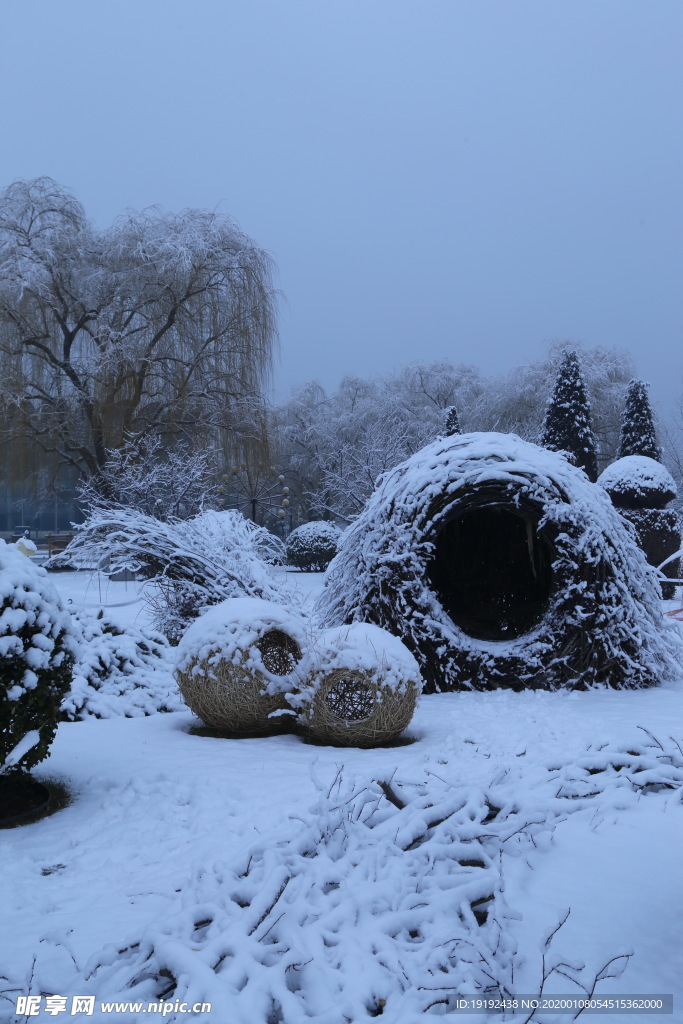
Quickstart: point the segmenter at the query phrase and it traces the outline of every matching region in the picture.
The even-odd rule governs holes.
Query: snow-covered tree
[[[576,352],[565,352],[546,411],[540,444],[552,451],[566,451],[575,458],[576,464],[584,470],[591,481],[596,482],[598,473],[596,446],[592,428],[590,403]]]
[[[84,481],[79,488],[79,504],[85,510],[98,506],[117,506],[135,510],[164,521],[171,519],[187,519],[206,509],[214,507],[219,503],[216,464],[217,454],[210,449],[194,453],[187,445],[181,444],[167,448],[157,436],[139,435],[126,438],[121,448],[107,451],[107,461],[99,474]]]
[[[430,441],[443,427],[445,409],[457,403],[461,409],[472,409],[481,391],[483,378],[476,368],[442,361],[428,365],[414,364],[393,375],[369,379],[353,376],[345,378],[336,392],[328,395],[319,383],[313,382],[298,389],[287,404],[276,411],[279,431],[278,465],[282,465],[292,490],[292,507],[297,509],[299,519],[338,517],[349,522],[361,511],[379,476]]]
[[[527,440],[537,440],[542,427],[544,410],[541,396],[550,393],[564,354],[556,344],[545,359],[512,369],[508,374],[485,378],[476,367],[444,361],[430,364],[412,364],[399,372],[371,379],[347,377],[336,392],[327,393],[317,381],[300,387],[287,403],[275,410],[271,436],[278,453],[273,459],[288,479],[293,525],[308,519],[333,516],[350,521],[360,512],[373,489],[378,476],[443,433],[448,407],[457,407],[462,431],[493,430],[517,434]],[[629,356],[621,350],[597,347],[580,351],[582,373],[592,396],[594,433],[601,467],[614,460],[625,387],[635,371]]]
[[[447,408],[446,412],[444,428],[444,435],[449,436],[461,433],[461,431],[458,414],[456,406],[452,405]]]
[[[141,431],[188,439],[198,433],[217,437],[221,445],[230,446],[239,430],[240,401],[259,397],[269,369],[275,333],[275,306],[270,257],[228,219],[208,210],[188,210],[176,215],[154,209],[128,213],[105,231],[92,226],[81,204],[64,188],[45,176],[31,181],[15,181],[0,196],[0,360],[2,397],[17,431],[85,476],[101,474],[111,450],[119,447],[126,436]]]
[[[662,451],[658,441],[653,414],[648,395],[648,384],[639,379],[634,379],[629,382],[622,418],[621,433],[617,457],[618,459],[628,456],[644,456],[658,461],[662,461]]]

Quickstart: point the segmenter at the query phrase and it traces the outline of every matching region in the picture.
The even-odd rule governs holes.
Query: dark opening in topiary
[[[434,554],[426,569],[427,576],[444,609],[456,625],[468,635],[476,639],[498,641],[519,637],[539,622],[548,609],[553,581],[552,563],[555,557],[554,547],[548,536],[538,528],[541,512],[519,511],[497,504],[477,506],[459,510],[442,524],[434,539]]]

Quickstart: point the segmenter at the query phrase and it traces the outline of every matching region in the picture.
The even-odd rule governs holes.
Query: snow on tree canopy
[[[617,455],[618,459],[628,456],[645,456],[661,462],[662,453],[654,423],[654,418],[648,395],[649,384],[641,380],[633,379],[629,383],[623,412],[620,439]]]
[[[587,687],[596,683],[625,688],[649,685],[674,672],[682,652],[680,636],[662,620],[656,575],[604,491],[560,455],[507,434],[473,433],[438,439],[382,477],[362,514],[345,533],[339,552],[328,571],[327,585],[315,611],[323,626],[363,621],[373,622],[400,637],[418,659],[427,692],[455,689]]]
[[[617,460],[605,469],[597,481],[610,495],[615,505],[621,507],[644,508],[660,508],[677,496],[677,489],[674,479],[666,468],[659,462],[649,457],[641,455],[628,455]]]
[[[77,645],[73,635],[70,617],[43,569],[35,565],[15,547],[0,540],[0,764],[30,730],[39,730],[40,740],[26,750],[16,767],[23,769],[31,768],[45,757],[56,730],[59,705],[71,682],[73,660]]]
[[[566,450],[574,456],[577,465],[581,466],[591,481],[597,480],[597,458],[595,441],[592,428],[590,403],[576,352],[566,352],[557,375],[553,391],[547,405],[540,443],[549,450],[559,452]]]

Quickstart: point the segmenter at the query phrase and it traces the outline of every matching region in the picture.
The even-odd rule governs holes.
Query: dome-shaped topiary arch
[[[384,476],[362,514],[346,532],[317,609],[322,624],[330,626],[359,621],[373,622],[400,637],[417,658],[429,692],[453,689],[486,689],[497,686],[551,688],[566,685],[577,689],[601,682],[618,688],[648,685],[673,672],[682,650],[678,633],[662,620],[656,576],[603,490],[561,456],[508,434],[479,433],[440,438]]]

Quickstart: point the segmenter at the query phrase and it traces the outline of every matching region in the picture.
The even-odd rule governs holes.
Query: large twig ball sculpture
[[[304,620],[277,604],[256,598],[233,598],[213,606],[187,629],[177,649],[176,677],[183,698],[192,711],[209,726],[235,734],[267,734],[281,731],[291,719],[291,708],[284,695],[298,686],[298,672],[306,641]]]
[[[340,746],[370,747],[393,740],[406,728],[412,718],[422,686],[419,667],[415,658],[399,639],[372,624],[357,623],[349,626],[322,630],[307,653],[304,676],[299,693],[290,698],[290,703],[298,709],[298,723],[317,742]]]
[[[649,685],[675,672],[682,646],[678,633],[662,622],[657,577],[603,489],[561,456],[509,434],[481,433],[441,437],[381,478],[364,511],[346,532],[339,552],[328,571],[327,584],[316,611],[325,627],[369,620],[401,637],[419,662],[427,692],[455,689],[587,687],[599,683],[621,688]]]

